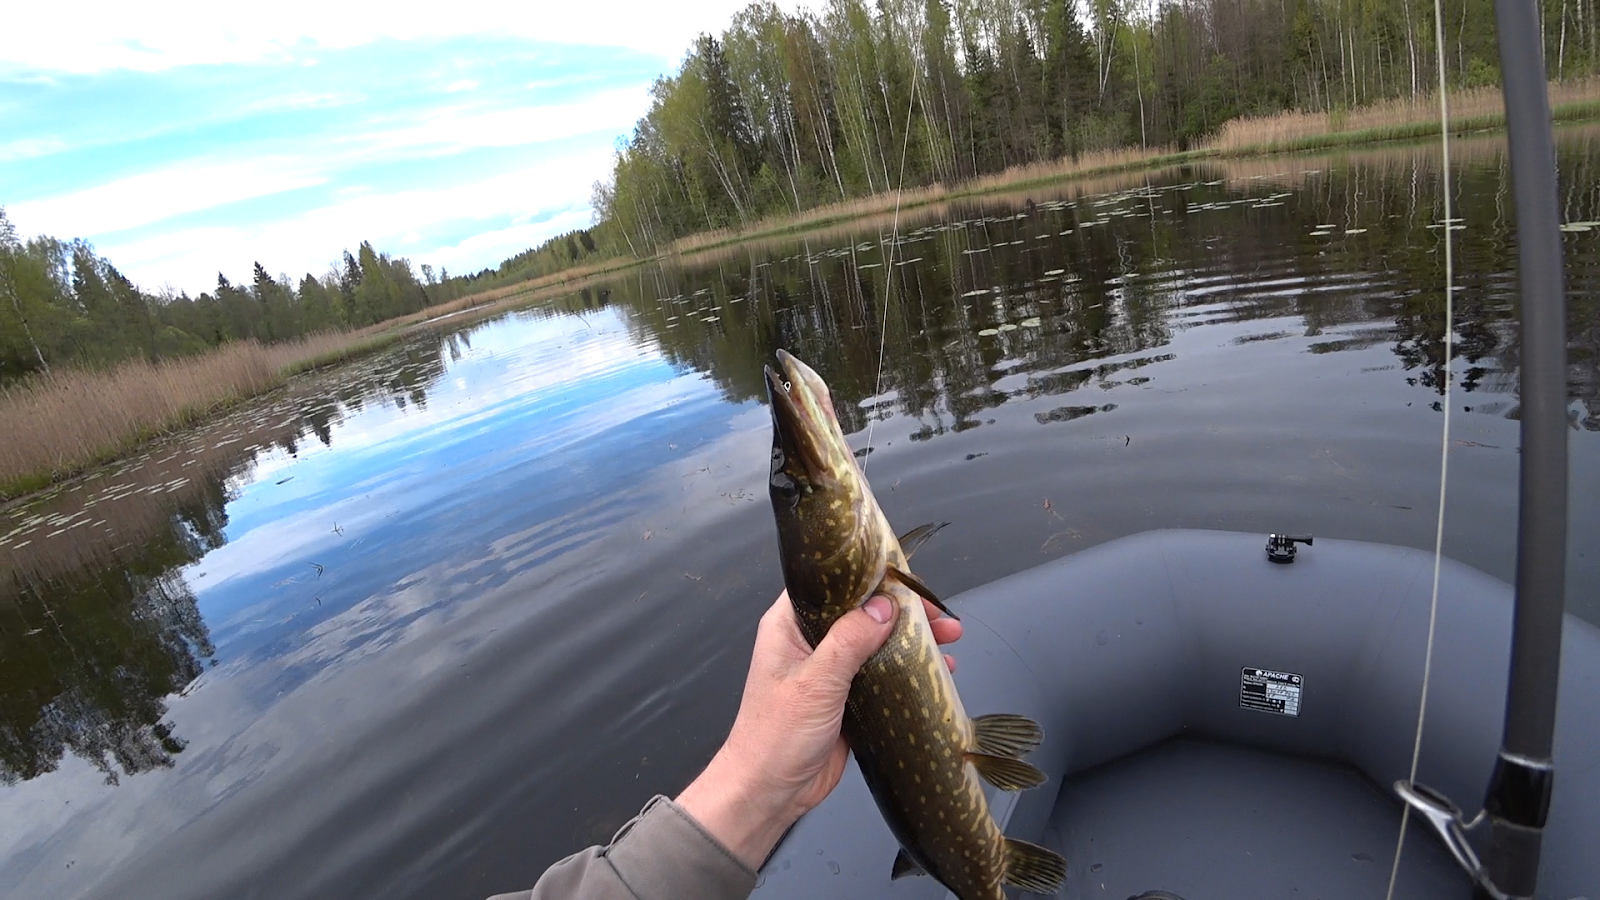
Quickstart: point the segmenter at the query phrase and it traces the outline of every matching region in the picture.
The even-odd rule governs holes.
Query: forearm
[[[805,810],[759,783],[761,760],[741,758],[738,750],[725,745],[702,772],[678,797],[676,802],[749,869],[758,870],[778,841]]]
[[[607,847],[593,847],[560,861],[545,872],[531,892],[503,895],[490,900],[679,900],[685,896],[709,900],[746,900],[756,881],[754,867],[747,866],[684,809],[659,795],[635,818],[625,825]]]

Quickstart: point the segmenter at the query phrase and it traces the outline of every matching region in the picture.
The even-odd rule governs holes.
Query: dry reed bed
[[[1381,139],[1386,136],[1410,136],[1418,128],[1437,129],[1439,109],[1436,93],[1414,99],[1396,99],[1342,112],[1286,112],[1268,116],[1241,118],[1227,122],[1217,137],[1206,145],[1207,149],[1226,153],[1265,152],[1302,146],[1311,141],[1332,141],[1338,136],[1360,135],[1368,139]],[[1487,86],[1450,93],[1451,122],[1458,127],[1487,127],[1499,124],[1504,115],[1503,98],[1499,87]],[[1555,111],[1600,101],[1600,75],[1548,84],[1550,105]]]
[[[725,228],[696,233],[673,241],[660,257],[684,256],[754,239],[812,230],[826,226],[917,209],[961,198],[990,193],[1023,184],[1090,176],[1141,166],[1174,153],[1173,148],[1130,148],[1086,153],[1073,160],[1065,158],[1009,168],[1001,172],[961,182],[952,186],[939,183],[845,200],[812,208],[801,213],[769,216],[741,228]]]
[[[216,410],[275,388],[291,374],[352,356],[390,339],[367,332],[313,334],[299,341],[264,346],[253,341],[232,343],[201,355],[159,362],[129,361],[108,370],[58,370],[0,390],[0,500],[33,490],[124,454],[150,438],[189,424]]]

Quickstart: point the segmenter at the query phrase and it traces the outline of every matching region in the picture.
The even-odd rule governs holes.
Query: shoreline
[[[1182,151],[1172,147],[1124,149],[1020,167],[949,186],[936,184],[849,200],[754,223],[745,229],[704,232],[681,238],[651,257],[618,258],[472,294],[358,331],[324,333],[276,346],[243,341],[196,355],[156,363],[132,362],[104,370],[64,370],[0,391],[0,425],[14,435],[38,431],[26,424],[58,418],[69,433],[77,426],[99,429],[99,433],[59,434],[10,458],[0,457],[0,507],[12,507],[43,491],[128,456],[153,443],[284,386],[292,378],[383,350],[441,323],[482,316],[583,287],[642,266],[692,257],[751,243],[829,228],[896,210],[902,213],[940,203],[1119,173],[1223,159],[1242,159],[1421,140],[1438,134],[1438,120],[1419,117],[1428,104],[1396,104],[1349,112],[1348,119],[1398,117],[1355,128],[1332,128],[1338,119],[1327,114],[1291,113],[1235,121],[1207,146]],[[1551,105],[1554,124],[1600,120],[1600,78],[1551,86],[1577,98]],[[1451,116],[1452,136],[1503,130],[1506,117],[1500,109],[1485,109],[1482,90],[1465,98],[1463,114]]]

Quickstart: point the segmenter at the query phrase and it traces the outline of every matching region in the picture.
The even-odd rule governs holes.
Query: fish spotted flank
[[[814,648],[837,619],[862,604],[874,593],[885,594],[899,609],[888,641],[863,666],[851,685],[843,730],[878,807],[903,849],[890,874],[896,877],[921,870],[938,879],[961,900],[1001,900],[1005,884],[1038,893],[1056,893],[1065,877],[1065,860],[1054,852],[1002,835],[989,810],[979,777],[1007,791],[1041,785],[1045,776],[1020,758],[1042,741],[1040,726],[1024,717],[1001,714],[968,718],[933,636],[922,599],[944,609],[938,598],[909,571],[909,554],[939,526],[923,526],[898,539],[893,533],[843,436],[825,382],[805,364],[780,349],[777,368],[765,369],[774,424],[769,490],[777,524],[785,582],[803,635]]]

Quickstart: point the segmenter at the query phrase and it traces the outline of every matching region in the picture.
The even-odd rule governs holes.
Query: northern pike
[[[803,636],[815,648],[836,620],[881,592],[899,607],[891,635],[853,679],[842,729],[877,805],[901,847],[890,877],[926,871],[963,900],[1004,900],[1004,885],[1042,894],[1055,894],[1065,877],[1065,860],[1053,851],[1003,835],[991,816],[979,777],[1004,790],[1015,791],[1043,784],[1045,775],[1020,758],[1042,742],[1039,724],[1016,715],[967,716],[931,629],[922,600],[950,612],[909,569],[908,557],[938,526],[923,526],[898,539],[891,529],[840,429],[827,385],[810,367],[779,349],[777,370],[765,368],[774,426],[769,488],[777,525],[785,583]]]

